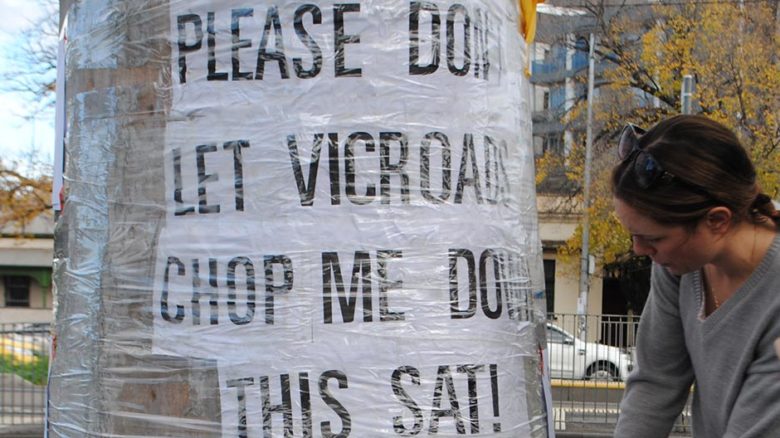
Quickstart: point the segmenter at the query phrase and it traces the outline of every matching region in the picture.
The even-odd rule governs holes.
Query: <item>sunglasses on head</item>
[[[645,130],[633,124],[629,124],[624,127],[621,133],[618,145],[618,155],[621,161],[632,161],[633,172],[636,178],[637,184],[643,189],[647,189],[653,186],[659,181],[670,181],[676,177],[664,169],[658,161],[654,158],[652,154],[642,149],[639,144],[640,137],[645,134]]]

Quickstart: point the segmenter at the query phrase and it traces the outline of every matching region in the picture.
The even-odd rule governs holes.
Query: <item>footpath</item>
[[[43,438],[44,429],[42,423],[37,425],[24,425],[4,426],[0,426],[0,437],[7,438]]]
[[[4,426],[0,427],[0,437],[7,438],[43,438],[43,427],[39,425],[37,426]],[[607,432],[556,432],[556,438],[612,438],[612,434]],[[690,435],[672,435],[668,438],[677,438],[690,437]]]

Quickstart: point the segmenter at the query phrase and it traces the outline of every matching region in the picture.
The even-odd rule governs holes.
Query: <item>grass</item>
[[[12,373],[36,385],[45,385],[47,380],[49,361],[48,356],[36,356],[33,360],[21,361],[15,359],[9,355],[0,355],[0,373]]]

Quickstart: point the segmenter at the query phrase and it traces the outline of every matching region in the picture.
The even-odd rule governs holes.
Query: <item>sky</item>
[[[0,23],[0,79],[4,86],[0,87],[0,159],[4,163],[14,161],[23,166],[29,163],[30,155],[34,154],[37,160],[49,164],[53,164],[54,124],[54,110],[47,111],[30,120],[25,119],[29,109],[34,103],[30,98],[18,93],[11,93],[3,90],[7,84],[1,75],[11,67],[8,60],[21,45],[21,30],[30,27],[31,23],[44,12],[37,1],[27,0],[0,0],[0,9],[4,18]]]

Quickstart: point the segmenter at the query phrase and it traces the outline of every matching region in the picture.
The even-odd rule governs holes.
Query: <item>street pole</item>
[[[681,88],[681,114],[692,114],[692,96],[694,91],[693,88],[694,84],[692,75],[684,75]]]
[[[586,141],[583,190],[583,211],[581,257],[580,290],[580,295],[578,300],[577,311],[579,318],[580,337],[584,339],[587,327],[586,317],[587,313],[590,276],[589,247],[590,224],[589,217],[592,150],[593,135],[592,131],[593,119],[594,79],[595,61],[594,57],[595,41],[595,35],[591,32],[589,46],[589,57],[587,99]]]

